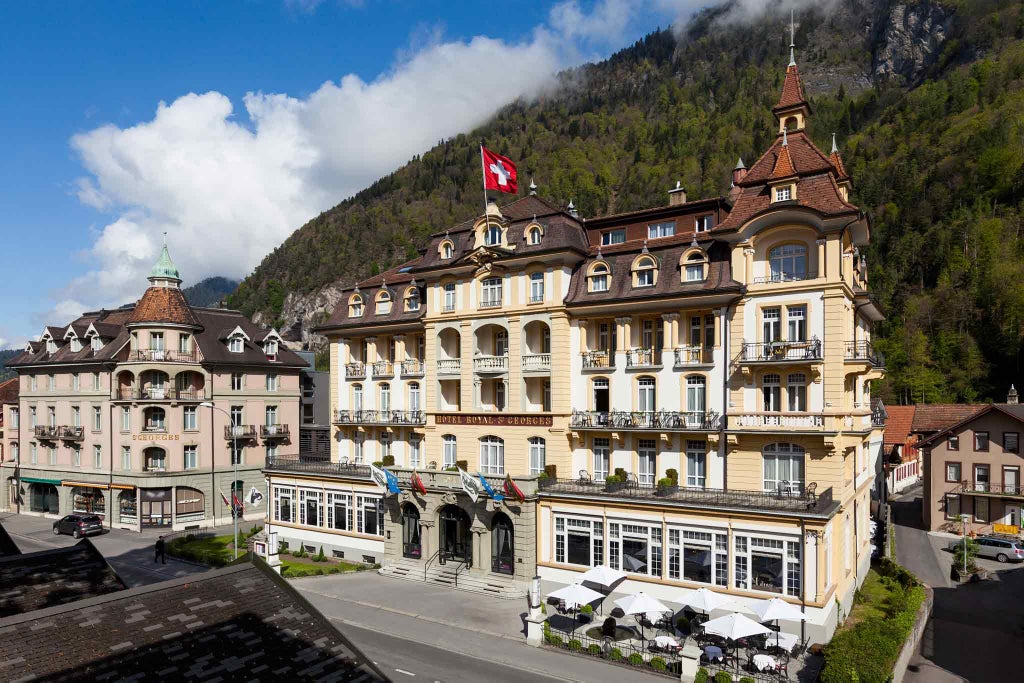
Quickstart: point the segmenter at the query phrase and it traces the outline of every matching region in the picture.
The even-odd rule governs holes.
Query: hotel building
[[[807,610],[809,638],[829,638],[870,565],[869,503],[883,426],[870,409],[870,384],[884,374],[870,335],[881,314],[868,292],[864,259],[858,253],[870,240],[868,220],[849,200],[851,181],[835,148],[827,155],[814,146],[805,128],[811,109],[792,63],[775,114],[777,138],[749,169],[738,163],[729,197],[692,200],[677,186],[664,206],[588,220],[532,194],[434,235],[420,257],[347,290],[334,314],[319,330],[330,338],[334,437],[330,461],[278,458],[268,461],[271,525],[283,539],[342,556],[384,563],[382,572],[510,596],[522,594],[531,576],[541,575],[545,591],[576,580],[592,565],[607,564],[629,575],[616,591],[642,591],[673,602],[684,588],[707,587],[743,599],[780,596]],[[456,466],[485,479],[495,492],[510,491],[509,478],[524,496],[471,496],[462,490]],[[383,462],[399,478],[401,493],[387,496],[370,481],[366,463]],[[415,470],[426,492],[412,490]]]
[[[144,527],[193,528],[231,522],[231,492],[235,489],[244,519],[261,520],[265,515],[263,466],[268,455],[298,451],[299,373],[307,363],[281,345],[277,332],[260,328],[235,310],[190,307],[179,287],[181,281],[165,247],[149,278],[150,285],[137,303],[117,309],[88,312],[64,327],[47,327],[40,338],[7,364],[19,373],[18,405],[4,408],[9,455],[0,467],[5,489],[1,504],[7,511],[56,517],[75,512],[96,513],[111,527],[138,530]]]

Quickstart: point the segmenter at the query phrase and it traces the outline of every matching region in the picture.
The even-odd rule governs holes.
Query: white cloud
[[[76,136],[70,141],[87,173],[75,182],[79,201],[110,216],[84,255],[91,269],[56,293],[46,320],[61,323],[87,307],[121,305],[139,296],[165,231],[172,254],[187,284],[214,275],[242,278],[299,226],[441,140],[473,128],[510,100],[540,92],[556,71],[579,61],[583,53],[622,47],[622,35],[631,27],[647,30],[681,16],[684,21],[703,3],[695,0],[598,0],[587,9],[577,0],[566,0],[551,8],[548,21],[518,44],[481,36],[462,41],[445,41],[440,30],[431,26],[415,50],[401,50],[391,68],[370,82],[352,74],[324,83],[303,99],[279,93],[250,92],[241,102],[246,116],[240,116],[231,100],[219,92],[191,93],[158,105],[154,116],[131,127],[102,126]],[[738,0],[733,12],[755,11],[765,0]],[[316,0],[291,0],[296,7],[316,11]],[[785,7],[811,0],[780,0]]]

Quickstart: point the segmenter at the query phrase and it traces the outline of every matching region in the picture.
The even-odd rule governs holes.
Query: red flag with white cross
[[[516,165],[508,158],[495,153],[481,145],[481,152],[485,190],[496,190],[501,192],[514,194],[518,192]]]

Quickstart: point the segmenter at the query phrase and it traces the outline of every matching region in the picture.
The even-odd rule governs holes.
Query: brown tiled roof
[[[887,416],[883,440],[884,445],[904,445],[910,433],[916,406],[887,405],[885,408]]]
[[[169,323],[193,326],[198,326],[197,321],[181,290],[175,287],[164,287],[150,286],[136,305],[128,321],[130,323]]]
[[[18,378],[15,377],[0,383],[0,404],[4,404],[17,403],[19,398],[20,387]]]
[[[786,74],[780,99],[773,109],[775,111],[786,109],[801,105],[807,105],[801,78],[799,74],[798,68],[794,63],[787,67]]]
[[[659,274],[655,287],[633,288],[632,283],[631,265],[641,251],[635,243],[629,251],[602,252],[601,259],[608,263],[611,273],[611,281],[607,292],[588,292],[587,273],[591,264],[598,260],[596,255],[591,256],[578,266],[573,274],[565,301],[570,305],[583,305],[617,301],[644,300],[663,297],[690,294],[709,294],[742,290],[742,285],[732,279],[728,246],[723,243],[704,243],[703,248],[708,249],[709,259],[708,275],[704,281],[691,283],[682,282],[679,260],[684,252],[689,248],[690,241],[672,239],[671,243],[649,249],[649,253],[658,262]]]
[[[976,419],[993,411],[999,411],[1020,422],[1024,423],[1024,406],[1017,404],[1010,405],[1006,404],[986,404],[979,407],[976,411],[965,413],[961,419],[952,421],[931,433],[921,441],[921,445],[931,445],[937,442],[947,434],[958,430]]]
[[[222,681],[279,680],[375,683],[388,681],[387,677],[332,624],[283,579],[258,560],[88,599],[0,620],[0,665],[0,679],[9,680],[31,674],[34,680],[61,681],[118,681],[125,680]]]
[[[786,142],[794,171],[802,176],[828,172],[834,170],[832,163],[829,159],[813,142],[803,130],[786,134]],[[753,164],[738,185],[746,187],[760,184],[770,179],[783,145],[783,135],[780,134],[762,156]]]
[[[267,329],[252,322],[238,311],[229,309],[209,308],[192,308],[192,312],[202,329],[195,333],[195,338],[203,357],[203,363],[269,366],[287,368],[300,368],[308,365],[302,358],[279,343],[276,362],[268,360],[260,342],[267,334]],[[249,338],[243,345],[243,351],[239,353],[231,352],[223,339],[237,327],[241,328]]]
[[[767,185],[742,188],[728,217],[713,230],[722,231],[738,228],[752,218],[773,208],[786,208],[797,206],[813,210],[824,216],[855,215],[859,213],[857,207],[843,200],[833,177],[830,173],[799,177],[797,181],[797,200],[772,205],[770,191]]]
[[[780,148],[770,178],[774,180],[776,179],[787,178],[796,174],[795,168],[792,161],[788,144],[783,144]]]
[[[414,274],[408,269],[420,261],[416,259],[361,282],[359,287],[363,300],[363,315],[358,317],[349,317],[349,299],[355,288],[348,288],[343,291],[342,296],[329,319],[322,325],[315,328],[316,330],[409,322],[418,320],[424,316],[426,311],[426,297],[422,286],[418,286],[420,297],[420,308],[414,311],[406,311],[405,294],[409,284],[414,278]],[[390,311],[385,314],[376,314],[375,300],[382,284],[386,284],[392,300]]]
[[[72,546],[53,550],[8,556],[0,559],[0,619],[86,598],[123,590],[125,585],[99,552],[87,538]],[[4,677],[0,668],[0,679]]]
[[[829,156],[829,159],[836,171],[837,177],[840,180],[847,179],[849,178],[840,155],[837,151],[832,151]]]
[[[985,404],[920,404],[915,407],[915,411],[911,427],[911,431],[915,433],[924,434],[943,430],[970,417],[988,406]]]

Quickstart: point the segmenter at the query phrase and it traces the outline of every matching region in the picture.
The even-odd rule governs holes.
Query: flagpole
[[[484,147],[483,142],[481,139],[480,146],[481,169],[484,206],[485,228],[487,224],[487,211],[488,201],[486,185],[486,175],[484,155]]]

